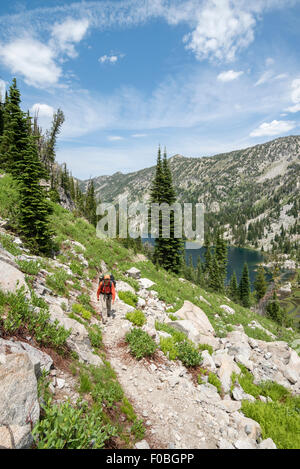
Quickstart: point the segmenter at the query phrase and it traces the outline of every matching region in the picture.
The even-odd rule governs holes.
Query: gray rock
[[[29,290],[27,285],[25,281],[25,275],[20,270],[1,259],[0,260],[0,289],[6,292],[10,292],[15,293],[18,288],[24,287],[26,292],[29,294]]]
[[[235,386],[232,392],[232,395],[233,399],[237,401],[241,401],[243,398],[244,393],[243,392],[241,388],[236,386],[236,388]]]
[[[212,357],[207,350],[203,350],[201,353],[202,359],[203,359],[202,364],[203,367],[207,368],[212,371],[216,371],[216,367],[214,361]]]
[[[182,308],[175,312],[176,316],[181,319],[191,321],[198,333],[210,336],[214,334],[214,329],[204,311],[200,308],[189,301],[184,301]]]
[[[235,314],[235,310],[227,305],[220,305],[221,310],[222,309],[227,313],[231,315]]]
[[[277,449],[276,445],[275,444],[271,438],[270,438],[263,440],[258,446],[259,449]]]
[[[216,406],[225,411],[229,413],[232,413],[237,411],[241,409],[241,402],[237,401],[227,400],[220,400],[215,403]]]
[[[31,432],[31,428],[30,424],[21,426],[19,425],[9,425],[0,427],[0,449],[28,449],[32,447],[33,443],[33,438]]]
[[[136,443],[134,447],[136,448],[134,449],[150,449],[150,447],[147,441],[145,440],[141,440],[141,441]]]
[[[21,354],[9,354],[5,356],[5,361],[0,363],[0,408],[1,424],[10,425],[26,426],[30,418],[34,426],[39,418],[40,410],[37,392],[37,382],[33,365],[26,353]]]
[[[134,267],[132,267],[132,268],[126,271],[126,274],[131,277],[135,279],[140,279],[141,277],[141,271],[138,269]]]
[[[155,286],[155,283],[149,279],[145,278],[139,278],[139,283],[141,287],[141,288],[146,289],[147,289],[153,286],[154,284]]]
[[[235,442],[234,441],[234,445],[236,449],[255,449],[256,447],[255,443],[250,441],[251,440],[242,439],[240,439]]]
[[[35,372],[37,379],[40,375],[42,370],[46,371],[50,371],[53,361],[50,356],[43,352],[33,347],[27,343],[23,342],[19,342],[10,340],[5,340],[0,338],[0,353],[7,353],[8,349],[12,353],[27,353],[34,367]]]
[[[221,449],[234,449],[234,446],[227,440],[223,438],[221,438],[217,443],[218,448]]]
[[[219,361],[220,365],[220,367],[217,372],[218,375],[220,379],[223,389],[225,393],[229,392],[231,387],[231,376],[234,371],[236,374],[240,374],[241,371],[239,367],[237,366],[232,357],[225,353],[222,354],[218,354],[217,357]],[[215,354],[213,354],[213,358],[216,364]]]

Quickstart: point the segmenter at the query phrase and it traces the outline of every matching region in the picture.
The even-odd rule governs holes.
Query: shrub
[[[207,344],[199,344],[198,346],[198,350],[201,351],[206,350],[208,351],[210,355],[212,355],[214,350],[213,351],[213,347]]]
[[[161,337],[160,340],[160,347],[165,356],[166,356],[171,360],[176,360],[178,356],[178,350],[175,342],[172,336],[167,338]]]
[[[120,299],[131,306],[136,307],[138,301],[138,297],[136,295],[129,291],[124,291],[126,292],[119,291],[118,294]]]
[[[73,274],[77,275],[81,277],[83,275],[84,267],[77,261],[75,261],[73,260],[70,265],[70,268]]]
[[[140,359],[145,356],[150,356],[154,353],[157,348],[155,341],[149,336],[150,335],[141,329],[135,328],[128,333],[126,335],[125,339],[129,346],[131,354],[138,359]]]
[[[25,287],[21,287],[16,293],[5,293],[0,290],[0,319],[5,309],[5,317],[2,321],[3,328],[8,334],[13,334],[20,330],[21,332],[26,327],[29,333],[33,334],[36,340],[41,344],[46,346],[50,346],[62,352],[65,350],[66,340],[70,334],[70,331],[59,325],[58,321],[51,323],[49,322],[50,316],[48,306],[41,306],[39,310],[35,308],[26,297]]]
[[[111,424],[104,424],[102,408],[95,406],[89,409],[87,402],[77,404],[76,409],[68,402],[59,405],[52,405],[49,400],[43,409],[44,413],[44,418],[38,422],[32,432],[38,449],[88,449],[92,448],[96,449],[103,448],[107,440],[116,435],[116,430]]]
[[[134,312],[128,312],[126,315],[126,319],[128,320],[137,326],[143,326],[146,322],[146,318],[143,312],[139,310],[135,310]]]
[[[142,440],[144,438],[145,434],[145,429],[142,420],[135,420],[131,428],[131,433],[134,434],[136,441]]]
[[[88,332],[89,338],[91,343],[94,348],[101,348],[103,344],[102,339],[102,332],[99,326],[98,325],[94,325],[90,327],[89,326]]]
[[[194,346],[190,343],[186,341],[177,344],[178,352],[178,357],[182,362],[185,366],[190,367],[198,366],[200,364],[201,360],[201,355]]]

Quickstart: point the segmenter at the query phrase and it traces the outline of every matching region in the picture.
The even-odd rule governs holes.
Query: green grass
[[[257,401],[252,403],[247,401],[242,401],[242,411],[246,417],[252,418],[260,424],[262,431],[262,439],[271,438],[279,449],[300,449],[300,398],[299,397],[290,397],[281,402],[279,401],[265,403],[261,401]]]
[[[217,388],[219,394],[223,393],[222,392],[222,387],[221,383],[219,379],[216,375],[215,373],[209,372],[208,378],[208,382],[213,385]]]
[[[39,272],[41,268],[39,263],[35,261],[32,260],[28,261],[22,260],[18,260],[17,263],[20,268],[21,271],[27,274],[32,275],[38,275]]]
[[[75,303],[75,304],[72,305],[72,312],[76,314],[78,314],[84,319],[88,321],[90,321],[92,315],[90,311],[86,310],[83,306],[83,305]]]

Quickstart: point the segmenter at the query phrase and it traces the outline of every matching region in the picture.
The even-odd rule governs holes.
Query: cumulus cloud
[[[272,122],[268,123],[266,122],[262,124],[256,129],[250,133],[251,138],[252,137],[273,136],[283,134],[295,128],[296,127],[296,123],[292,121],[281,121],[273,120]]]
[[[55,84],[58,80],[62,73],[61,68],[55,64],[55,53],[50,47],[37,40],[27,37],[15,40],[7,44],[0,44],[0,60],[11,72],[15,74],[19,73],[24,76],[24,79],[27,84],[35,86],[39,86],[43,85],[47,86]]]
[[[291,99],[294,104],[286,109],[286,111],[293,113],[299,112],[300,110],[300,78],[299,78],[292,80],[291,88],[292,90],[291,95]]]
[[[228,70],[230,71],[225,71],[220,73],[217,78],[219,81],[226,82],[232,81],[236,79],[241,76],[244,72],[242,71],[237,72],[233,70]]]
[[[46,104],[36,103],[31,107],[31,111],[33,115],[36,115],[40,117],[52,117],[54,113],[54,109],[53,107]]]
[[[66,53],[69,57],[73,58],[77,56],[74,45],[82,40],[86,33],[89,27],[89,21],[87,18],[76,20],[71,18],[67,18],[66,20],[61,23],[55,23],[52,29],[52,38],[50,42],[51,46],[58,49],[60,51]]]
[[[240,8],[238,2],[233,2],[230,0],[207,0],[203,7],[195,11],[197,25],[193,32],[186,35],[184,39],[187,49],[192,50],[198,59],[215,58],[220,60],[231,61],[235,59],[237,51],[249,45],[254,39],[254,27],[256,23],[255,19],[252,13],[242,8]]]
[[[61,24],[56,23],[53,27],[51,37],[48,43],[44,43],[26,34],[9,42],[0,44],[0,61],[14,74],[21,74],[28,85],[32,85],[38,87],[45,87],[52,86],[58,83],[59,79],[62,75],[62,67],[56,63],[64,55],[72,58],[76,56],[74,44],[82,40],[88,28],[89,24],[88,20],[73,20],[69,18]]]

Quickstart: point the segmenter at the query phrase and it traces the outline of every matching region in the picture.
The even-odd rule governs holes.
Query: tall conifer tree
[[[248,307],[250,306],[250,285],[249,272],[247,263],[245,263],[244,266],[241,279],[240,281],[239,288],[240,299],[243,306]]]

